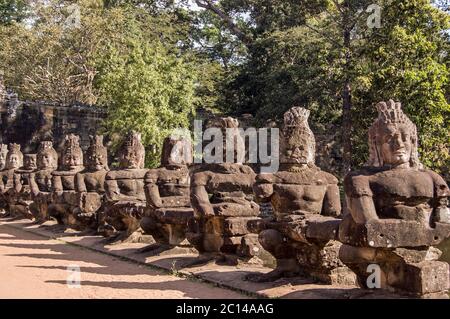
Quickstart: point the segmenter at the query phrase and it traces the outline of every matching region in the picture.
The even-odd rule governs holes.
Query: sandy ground
[[[0,298],[178,298],[246,298],[242,294],[230,290],[214,287],[208,284],[189,280],[154,270],[147,267],[88,250],[80,247],[72,246],[56,240],[51,240],[23,231],[0,225]],[[79,286],[75,284],[78,278],[82,279]],[[79,267],[80,273],[72,272]]]

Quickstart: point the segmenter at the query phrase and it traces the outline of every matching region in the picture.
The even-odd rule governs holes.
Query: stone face
[[[78,228],[90,228],[95,229],[98,227],[97,222],[97,213],[103,206],[105,194],[105,189],[104,185],[106,175],[108,171],[108,165],[107,161],[108,157],[106,148],[103,144],[103,136],[90,136],[90,145],[85,154],[85,169],[75,175],[75,190],[77,194],[77,200],[78,204],[73,213],[75,219],[77,223]]]
[[[159,244],[171,246],[176,246],[186,242],[186,232],[189,220],[193,218],[193,211],[190,206],[189,177],[189,169],[188,164],[192,163],[192,146],[190,142],[187,138],[176,136],[172,136],[164,139],[161,162],[162,166],[159,168],[149,170],[145,176],[145,192],[147,203],[147,207],[145,215],[141,222],[141,226],[143,230],[151,235]]]
[[[98,231],[102,234],[106,236],[116,235],[120,232],[130,235],[139,228],[140,221],[144,215],[145,208],[144,177],[147,172],[144,168],[145,150],[141,142],[141,134],[131,131],[125,138],[119,151],[119,169],[110,171],[106,174],[104,186],[105,186],[105,206],[104,210],[99,217],[99,226]]]
[[[52,200],[48,207],[49,215],[57,220],[61,224],[71,227],[77,227],[77,222],[73,215],[73,211],[78,205],[78,201],[75,186],[75,176],[84,169],[83,162],[83,153],[79,143],[79,137],[72,134],[70,134],[65,137],[64,145],[61,152],[59,169],[52,172],[52,192],[51,196]]]
[[[347,205],[350,213],[344,218],[339,230],[339,238],[344,244],[341,253],[341,260],[356,272],[362,285],[366,285],[367,266],[372,263],[379,264],[382,274],[382,287],[421,296],[444,293],[449,289],[448,281],[449,275],[448,264],[436,261],[440,254],[439,250],[427,248],[438,244],[450,236],[449,212],[447,207],[450,190],[441,176],[422,167],[418,157],[417,148],[418,141],[416,127],[403,112],[400,103],[392,101],[377,104],[379,116],[369,130],[369,147],[370,153],[368,166],[347,175],[344,183]]]
[[[252,219],[257,218],[259,214],[259,207],[253,200],[253,194],[252,187],[254,183],[256,174],[249,166],[242,164],[245,156],[245,144],[238,130],[239,124],[237,120],[229,117],[210,120],[207,124],[207,129],[211,128],[221,132],[225,142],[215,149],[216,154],[222,154],[222,158],[218,158],[212,163],[207,163],[197,166],[193,171],[190,184],[191,188],[190,195],[195,218],[189,225],[188,239],[199,251],[204,252],[235,254],[247,252],[251,255],[241,256],[246,258],[253,257],[253,247],[246,249],[239,249],[243,238],[250,233],[245,223]],[[233,151],[229,150],[227,159],[227,146],[226,142],[227,130],[229,139],[233,144]],[[208,151],[208,144],[204,149]]]
[[[247,279],[254,281],[272,281],[284,276],[292,276],[296,274],[303,273],[328,283],[351,283],[354,279],[353,274],[339,261],[338,252],[341,244],[336,241],[341,220],[334,217],[341,215],[341,209],[337,179],[332,175],[322,171],[314,165],[315,147],[314,136],[308,125],[309,111],[303,108],[294,107],[284,114],[284,124],[280,136],[280,171],[270,174],[259,174],[256,178],[254,191],[259,201],[271,202],[275,216],[262,222],[252,222],[250,228],[258,232],[261,245],[277,259],[277,268],[269,274],[251,276]]]

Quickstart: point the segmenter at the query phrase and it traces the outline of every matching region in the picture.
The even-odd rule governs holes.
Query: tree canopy
[[[311,109],[311,124],[316,133],[339,132],[337,136],[342,165],[335,170],[343,176],[350,168],[362,165],[367,157],[367,129],[375,116],[374,104],[391,98],[401,101],[406,112],[418,126],[421,158],[427,166],[445,174],[450,164],[449,106],[450,90],[449,71],[450,21],[446,1],[408,0],[317,0],[61,0],[42,1],[0,0],[0,67],[7,85],[24,98],[35,100],[49,100],[67,104],[80,103],[108,108],[110,114],[105,123],[105,132],[114,135],[132,127],[142,131],[145,143],[153,152],[149,152],[148,165],[156,165],[162,137],[175,127],[189,127],[191,117],[199,107],[231,115],[254,114],[257,125],[265,125],[268,120],[281,120],[283,112],[295,104]]]

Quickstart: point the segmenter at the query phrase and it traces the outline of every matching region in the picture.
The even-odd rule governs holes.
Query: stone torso
[[[117,182],[117,187],[116,191],[120,194],[131,197],[133,197],[137,200],[141,201],[145,201],[144,184],[144,177],[147,171],[146,169],[125,169],[127,170],[111,171],[106,175],[106,182],[113,181]]]
[[[58,172],[53,172],[53,175],[58,178],[60,178],[62,187],[62,191],[75,191],[75,176],[77,173],[76,171],[72,172],[60,171],[56,171]]]
[[[178,196],[184,196],[189,197],[189,172],[187,168],[183,167],[184,168],[174,170],[165,168],[158,168],[156,174],[157,174],[156,183],[158,187],[161,197]]]
[[[35,172],[35,181],[39,189],[39,191],[44,192],[50,192],[52,189],[52,170],[40,170]]]
[[[440,176],[433,172],[428,170],[402,169],[383,170],[383,169],[367,169],[353,173],[351,178],[352,188],[356,194],[367,194],[372,196],[377,213],[380,218],[396,218],[410,220],[415,220],[424,218],[428,218],[432,208],[432,201],[436,193],[449,193],[448,188],[444,180]]]
[[[12,187],[13,187],[14,173],[15,170],[13,169],[8,169],[0,172],[0,175],[2,187],[2,192],[6,191],[7,190]]]
[[[337,184],[337,179],[330,174],[319,170],[315,168],[308,168],[298,172],[281,171],[273,174],[260,174],[257,178],[257,184],[273,184],[273,192],[270,198],[275,214],[280,217],[289,214],[321,214],[323,203],[328,185],[333,184]]]
[[[196,173],[194,178],[196,183],[204,183],[206,191],[210,194],[210,201],[212,204],[226,202],[242,204],[246,201],[253,199],[253,195],[252,186],[255,180],[256,175],[250,167],[239,164],[233,164],[229,165],[225,165],[216,171],[205,171]]]
[[[86,187],[87,192],[93,192],[104,193],[104,183],[107,172],[105,169],[105,171],[91,172],[82,173]]]

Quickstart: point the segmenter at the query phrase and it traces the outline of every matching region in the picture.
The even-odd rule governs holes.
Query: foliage
[[[125,40],[125,48],[112,43],[106,54],[102,56],[98,83],[101,98],[98,104],[108,106],[108,116],[105,125],[108,133],[124,133],[131,129],[142,133],[144,145],[150,145],[155,146],[147,151],[147,163],[151,168],[159,165],[162,140],[175,128],[188,128],[190,119],[194,112],[195,92],[194,88],[195,74],[193,67],[182,60],[167,52],[163,45],[157,42],[147,42],[132,38]]]
[[[8,25],[14,22],[18,22],[23,20],[27,15],[28,8],[26,0],[0,0],[0,25]]]

